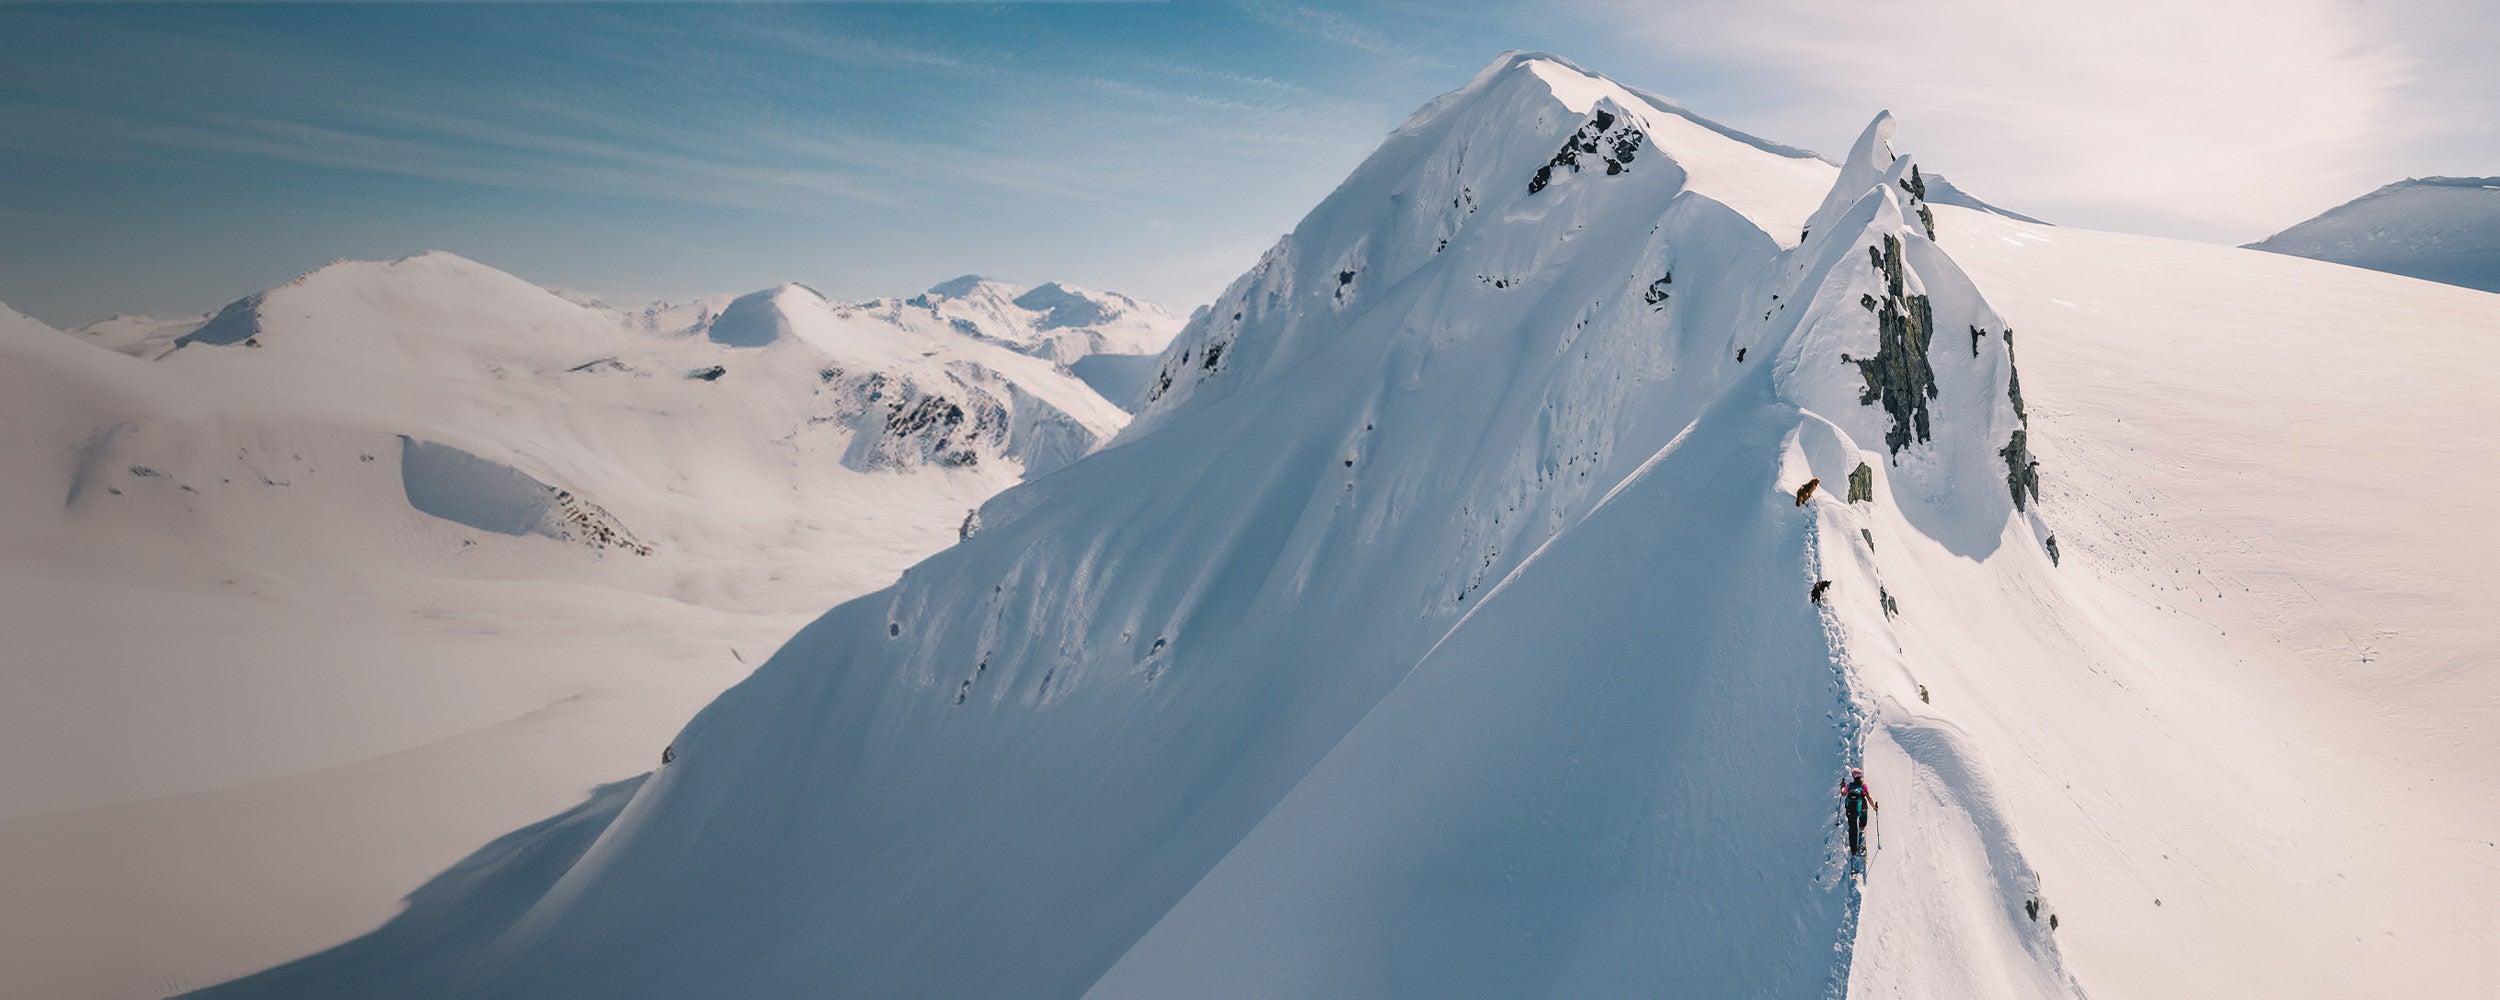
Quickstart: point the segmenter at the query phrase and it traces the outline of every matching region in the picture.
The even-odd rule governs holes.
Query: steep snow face
[[[1829,785],[1858,754],[1865,705],[1834,656],[1832,605],[1809,599],[1821,564],[1859,544],[1852,515],[1794,501],[1810,471],[1836,484],[1863,463],[1881,500],[1947,532],[1968,558],[2048,564],[2000,471],[2015,415],[2003,342],[1930,344],[1935,326],[1999,322],[1927,240],[1887,153],[1824,235],[1796,249],[1687,181],[1685,138],[1778,175],[1801,164],[1607,94],[1576,110],[1547,76],[1577,69],[1520,54],[1417,116],[1164,356],[1172,381],[1116,445],[984,505],[978,533],[882,593],[832,610],[680,734],[675,753],[561,878],[498,870],[493,896],[534,902],[450,918],[486,940],[436,949],[433,915],[229,989],[236,994],[319,991],[351,974],[366,993],[512,995],[619,990],[995,996],[1371,995],[1390,982],[1442,995],[1618,995],[1678,981],[1703,994],[1823,996],[1845,981],[1854,908],[1830,817]],[[1816,188],[1777,208],[1792,235],[1824,194]],[[1851,578],[1839,596],[1875,601],[1872,579]]]
[[[2500,889],[2487,831],[2500,812],[2468,772],[2496,752],[2478,567],[2497,557],[2485,490],[2438,487],[2470,463],[2441,421],[2488,415],[2489,337],[2456,354],[2427,347],[2491,326],[2491,297],[2241,251],[2076,232],[1926,204],[1924,178],[1879,115],[1839,169],[1711,128],[1549,57],[1513,53],[1419,112],[1165,351],[1142,415],[1109,447],[983,504],[975,533],[880,592],[832,609],[690,723],[651,777],[474,854],[383,932],[204,995],[1382,996],[1781,996],[2217,996],[2473,994],[2492,930],[2454,917]],[[1871,858],[1852,862],[1835,823],[1838,780],[1863,765],[1882,805]],[[2405,516],[2326,498],[2355,460]],[[2387,369],[2349,332],[2369,316],[2404,323]],[[2377,544],[2441,557],[2386,576]],[[2318,372],[2336,373],[2303,413],[2276,419]]]
[[[1504,302],[1533,299],[1538,276],[1562,265],[1550,246],[1607,223],[1595,213],[1622,210],[1619,201],[1659,202],[1689,189],[1786,242],[1835,178],[1830,165],[1809,156],[1773,153],[1554,57],[1512,52],[1488,67],[1468,85],[1416,111],[1362,166],[1175,339],[1148,386],[1136,433],[1158,424],[1162,413],[1200,391],[1226,392],[1275,378],[1333,340],[1352,316],[1371,311],[1419,271],[1439,278],[1456,269]],[[1559,191],[1583,187],[1634,191],[1612,199],[1562,197]]]
[[[2410,179],[2389,185],[2249,246],[2254,249],[2339,263],[2492,292],[2500,292],[2500,178],[2433,177]]]
[[[336,263],[192,322],[69,335],[9,312],[0,324],[0,635],[0,755],[48,762],[0,778],[0,993],[123,994],[237,975],[378,924],[410,887],[484,837],[570,802],[581,788],[646,769],[675,727],[824,606],[887,585],[910,563],[958,540],[967,512],[1005,487],[1067,464],[1115,434],[1127,416],[1061,367],[908,307],[833,304],[798,286],[631,310],[585,305],[471,261],[438,252],[396,261]],[[717,342],[742,317],[775,334],[746,347]]]

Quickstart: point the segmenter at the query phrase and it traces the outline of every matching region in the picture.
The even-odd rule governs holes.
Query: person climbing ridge
[[[1842,788],[1844,821],[1847,827],[1850,852],[1853,856],[1863,856],[1865,852],[1864,832],[1871,820],[1873,812],[1880,808],[1865,784],[1861,769],[1853,767]]]

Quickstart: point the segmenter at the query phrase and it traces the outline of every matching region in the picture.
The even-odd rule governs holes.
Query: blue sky
[[[670,5],[0,5],[0,301],[61,326],[124,312],[199,313],[338,257],[385,257],[445,248],[539,281],[626,300],[748,290],[790,279],[852,297],[905,293],[968,270],[1028,283],[1056,279],[1138,293],[1184,309],[1214,294],[1347,173],[1405,114],[1511,47],[1549,50],[1768,139],[1839,151],[1880,107],[1903,120],[1897,143],[1977,195],[2057,222],[2226,242],[2250,241],[2404,175],[2500,173],[2500,19],[2486,2],[2307,0],[2195,3],[1572,1],[1546,4],[1384,3],[1322,7],[1283,3]]]

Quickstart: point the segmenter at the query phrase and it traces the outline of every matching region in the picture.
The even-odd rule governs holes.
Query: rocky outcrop
[[[1928,402],[1938,395],[1935,373],[1926,354],[1932,337],[1932,313],[1928,295],[1905,293],[1900,238],[1887,234],[1880,254],[1870,247],[1871,265],[1882,274],[1887,294],[1878,307],[1879,345],[1875,358],[1853,359],[1843,354],[1843,360],[1856,363],[1866,384],[1860,403],[1881,406],[1893,419],[1884,440],[1893,454],[1914,442],[1924,442],[1930,439],[1930,416]]]
[[[1608,176],[1624,173],[1646,139],[1646,135],[1626,121],[1618,130],[1616,114],[1601,108],[1566,141],[1550,161],[1538,169],[1528,184],[1528,193],[1539,193],[1553,181],[1557,167],[1577,173],[1581,168],[1580,156],[1593,156],[1604,164]]]

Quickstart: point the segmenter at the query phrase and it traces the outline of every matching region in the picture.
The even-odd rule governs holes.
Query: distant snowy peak
[[[2500,293],[2500,177],[2425,177],[2393,183],[2249,246],[2254,249],[2333,262]]]
[[[1075,460],[1115,434],[1127,417],[1035,344],[1048,343],[1038,312],[1014,305],[1015,288],[978,281],[957,287],[968,297],[840,303],[803,284],[789,283],[742,295],[624,310],[580,301],[451,253],[432,252],[390,261],[339,261],[235,302],[174,337],[141,321],[115,321],[113,336],[147,333],[167,346],[141,354],[204,384],[249,377],[235,367],[327,372],[322,381],[367,383],[386,396],[422,384],[469,395],[506,383],[543,382],[546,392],[659,407],[726,396],[756,417],[760,435],[849,433],[838,447],[843,465],[860,470],[1013,468],[1035,476]],[[1072,329],[1058,342],[1077,358],[1106,341],[1094,328]],[[1162,314],[1123,297],[1101,298],[1122,322]],[[1107,324],[1135,338],[1151,333]]]
[[[602,314],[500,270],[441,250],[385,261],[338,260],[278,286],[237,300],[174,342],[177,347],[205,346],[282,347],[289,352],[361,358],[376,364],[425,360],[480,347],[527,347],[509,342],[514,332],[525,331],[532,337],[559,341],[607,325]]]
[[[731,347],[761,347],[790,338],[795,332],[792,316],[826,309],[829,304],[822,295],[803,285],[788,283],[748,294],[733,299],[703,327],[711,342]]]
[[[909,307],[928,309],[965,334],[998,343],[1022,352],[1066,365],[1086,356],[1149,354],[1162,350],[1183,325],[1183,319],[1160,306],[1121,295],[1052,281],[1029,289],[975,275],[966,275],[931,287],[926,293],[903,301]]]

